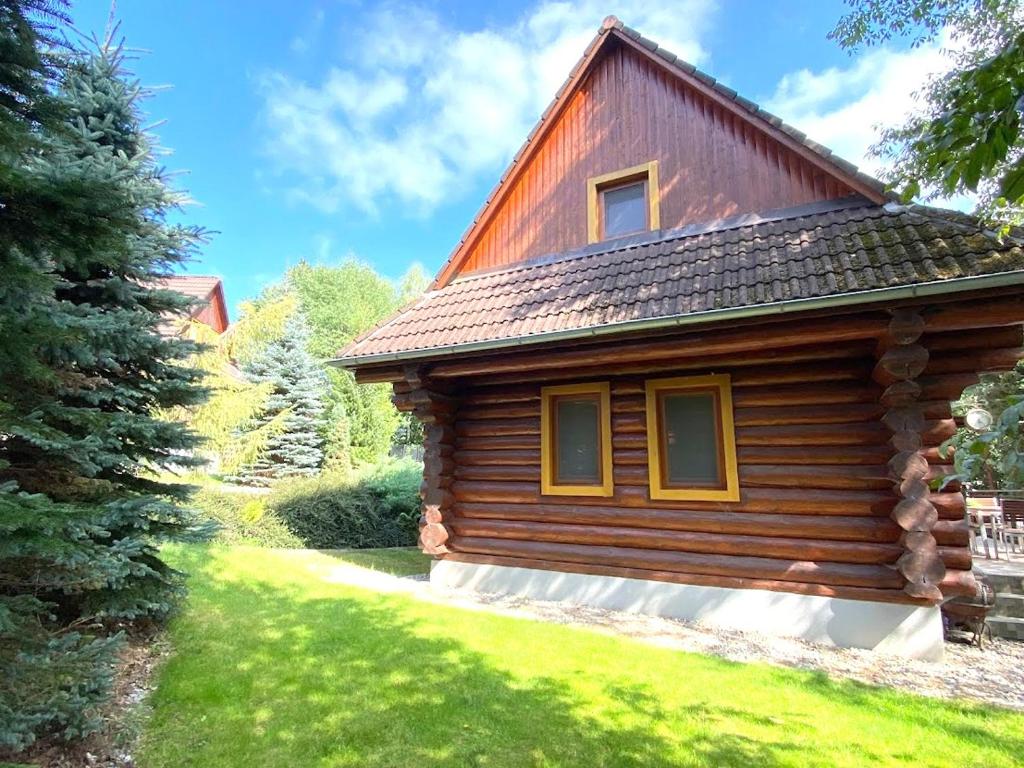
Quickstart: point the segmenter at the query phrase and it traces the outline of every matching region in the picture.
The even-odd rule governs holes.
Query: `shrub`
[[[266,497],[247,492],[221,490],[211,486],[205,486],[195,496],[193,502],[205,516],[219,524],[216,540],[231,544],[242,544],[255,546],[293,548],[304,546],[302,541],[290,531],[280,518],[268,510],[265,503]]]
[[[323,475],[317,478],[292,481],[278,488],[267,500],[267,508],[310,548],[327,549],[411,546],[416,543],[419,512],[419,487],[421,479],[421,465],[416,462],[405,460],[389,462],[364,471],[351,478],[333,475]]]

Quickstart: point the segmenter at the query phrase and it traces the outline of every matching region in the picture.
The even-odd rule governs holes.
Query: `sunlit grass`
[[[142,768],[362,766],[574,766],[1012,766],[1024,755],[1024,717],[1008,711],[926,699],[851,683],[836,683],[819,674],[737,663],[655,647],[586,630],[440,606],[397,594],[378,594],[323,578],[333,564],[352,555],[238,548],[176,551],[177,564],[193,573],[191,601],[170,629],[176,653],[162,671],[140,761]],[[358,553],[381,565],[376,553]],[[398,560],[416,553],[383,555]]]

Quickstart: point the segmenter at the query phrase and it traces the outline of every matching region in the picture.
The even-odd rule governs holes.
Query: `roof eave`
[[[325,361],[330,365],[345,369],[352,369],[381,364],[424,361],[436,358],[542,344],[649,330],[659,330],[705,323],[772,316],[890,301],[895,301],[1006,287],[1024,284],[1024,269],[996,274],[966,277],[854,292],[829,296],[774,302],[744,307],[706,310],[702,312],[634,320],[499,339],[456,344],[444,347],[418,349],[398,352],[340,357]]]

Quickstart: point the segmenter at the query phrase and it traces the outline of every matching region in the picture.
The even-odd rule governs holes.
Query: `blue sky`
[[[167,167],[185,172],[180,181],[196,201],[187,218],[218,232],[189,272],[222,276],[231,311],[300,260],[331,263],[354,255],[393,278],[418,261],[431,273],[441,265],[528,131],[602,21],[610,12],[871,172],[874,162],[863,157],[879,121],[899,120],[926,73],[940,66],[938,47],[877,49],[851,58],[825,37],[845,8],[831,0],[671,0],[655,3],[635,0],[513,3],[347,2],[303,1],[122,0],[117,10],[126,44],[143,51],[132,67],[145,85],[169,85],[146,104],[150,118],[165,121],[156,131],[170,153]],[[73,7],[74,24],[84,33],[104,29],[110,0],[78,0]]]

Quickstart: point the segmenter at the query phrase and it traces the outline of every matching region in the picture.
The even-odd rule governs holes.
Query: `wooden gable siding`
[[[986,308],[953,304],[921,312],[927,320],[919,342],[887,341],[888,316],[876,314],[782,322],[763,329],[756,350],[732,349],[730,331],[663,337],[664,353],[601,342],[590,346],[591,353],[605,352],[606,362],[596,367],[571,357],[584,349],[566,347],[561,369],[546,365],[561,355],[555,350],[494,358],[495,368],[452,377],[432,378],[425,367],[415,380],[396,383],[396,404],[416,412],[426,423],[423,546],[444,558],[457,560],[721,586],[755,588],[893,602],[935,602],[934,578],[944,597],[974,593],[963,497],[955,486],[931,491],[926,482],[951,472],[938,446],[957,429],[949,405],[983,371],[1009,370],[1021,356],[1020,303],[1013,301]],[[651,500],[648,486],[644,384],[647,379],[711,373],[731,375],[741,497],[739,502]],[[546,496],[540,490],[540,387],[575,381],[606,381],[611,384],[613,489],[612,497]],[[913,396],[894,405],[893,394],[905,396],[908,388],[888,382],[911,377]],[[889,376],[886,361],[891,354],[902,375]],[[849,325],[847,333],[835,333],[834,320]],[[923,562],[929,570],[924,583],[917,572]],[[500,364],[518,362],[517,371]]]
[[[659,161],[661,226],[666,229],[744,213],[759,212],[853,195],[855,190],[800,157],[746,121],[740,120],[654,63],[623,46],[616,46],[597,64],[519,174],[468,251],[460,272],[506,266],[523,260],[584,246],[587,242],[586,181],[591,177],[654,160]]]
[[[211,293],[210,301],[198,312],[193,317],[193,319],[208,326],[218,333],[222,333],[227,329],[226,316],[226,310],[218,292]]]

